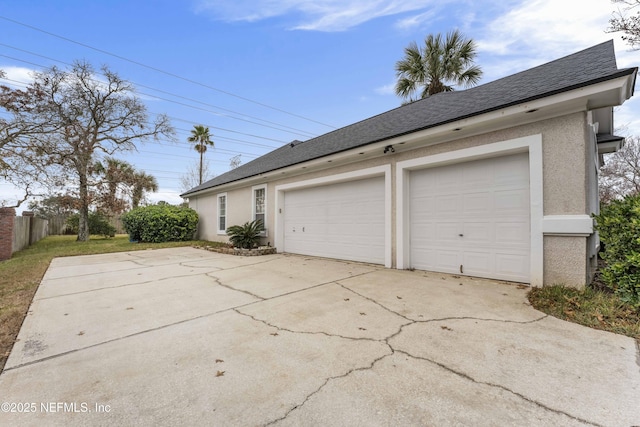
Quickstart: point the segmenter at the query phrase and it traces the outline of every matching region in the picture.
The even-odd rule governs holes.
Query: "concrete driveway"
[[[234,257],[191,248],[180,248],[54,259],[43,280],[0,380],[0,425],[264,425],[292,426],[311,425],[387,426],[392,425],[549,426],[581,425],[640,426],[640,356],[634,339],[590,329],[545,316],[528,305],[524,286],[418,271],[387,270],[378,266],[280,254],[260,257]]]

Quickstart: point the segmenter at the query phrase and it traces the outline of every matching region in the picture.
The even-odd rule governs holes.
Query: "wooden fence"
[[[26,215],[28,216],[15,217],[14,222],[14,229],[12,243],[12,253],[23,249],[40,240],[48,235],[48,221],[37,217]]]
[[[22,216],[15,216],[15,208],[0,208],[0,261],[10,258],[12,254],[29,246],[43,238],[49,235],[59,235],[66,234],[67,230],[66,224],[67,216],[55,216],[48,220],[35,217],[33,212],[26,211],[22,213]],[[125,233],[120,216],[109,219],[110,224],[114,226],[117,234],[121,234]]]
[[[68,217],[67,215],[57,215],[49,218],[49,235],[61,235],[65,234],[66,228],[66,221]]]

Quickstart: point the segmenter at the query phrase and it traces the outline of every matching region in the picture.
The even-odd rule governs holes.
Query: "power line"
[[[274,123],[280,127],[272,126],[233,116],[215,111],[208,110],[204,108],[198,107],[181,102],[159,97],[159,96],[142,92],[138,92],[139,94],[153,97],[159,100],[169,102],[213,114],[218,115],[268,128],[290,133],[307,138],[315,136],[309,132],[293,128],[273,122],[268,123]],[[46,68],[46,66],[8,55],[0,54],[0,56],[9,59],[42,68]],[[41,55],[29,52],[26,52],[32,55],[39,56],[49,60],[58,62],[65,65],[70,66],[71,64]],[[173,94],[159,89],[151,88],[144,86],[150,89],[165,93],[181,98],[190,99],[182,96]],[[5,78],[4,80],[12,81],[24,85],[28,85],[28,83]],[[209,105],[196,100],[192,100],[201,104]],[[296,131],[284,129],[283,128],[295,129]],[[6,44],[0,43],[1,46],[7,46]],[[262,119],[257,118],[257,120],[267,121]],[[97,74],[104,75],[101,73],[95,73]],[[95,79],[91,81],[97,82]],[[135,82],[130,82],[135,85]],[[242,113],[236,113],[239,114],[245,115]]]
[[[51,32],[42,29],[37,27],[14,20],[0,15],[0,19],[11,22],[65,41],[102,53],[119,59],[169,76],[196,85],[248,102],[276,111],[295,117],[328,127],[332,129],[336,129],[336,127],[304,116],[289,112],[285,110],[257,101],[220,89],[176,74],[121,56],[105,50],[97,48]]]
[[[267,120],[211,104],[160,89],[148,86],[132,81],[131,82],[137,87],[141,87],[178,98],[182,99],[213,108],[215,108],[254,119],[281,127],[278,128],[249,120],[218,112],[209,110],[169,99],[164,98],[138,91],[137,93],[144,95],[153,97],[160,100],[215,114],[234,119],[291,133],[306,137],[315,137],[315,134],[279,123]],[[0,43],[1,46],[32,55],[38,57],[63,64],[67,66],[73,66],[70,63],[20,48],[2,43]],[[1,55],[8,58],[33,65],[32,63],[15,58]],[[105,75],[102,73],[96,72],[96,74]],[[45,66],[37,65],[43,68]]]
[[[247,133],[210,125],[207,126],[211,128],[238,134],[252,137],[282,143],[284,144],[290,142],[288,141],[282,140],[266,137],[261,136]],[[195,122],[170,116],[166,116],[172,120],[189,123],[191,124]],[[155,115],[161,114],[159,113],[149,112]]]
[[[275,139],[233,130],[215,126],[209,125],[207,126],[211,128],[252,137],[282,143],[287,143],[287,141]],[[223,140],[228,140],[246,145],[250,145],[272,149],[278,148],[263,144],[231,138],[220,136],[216,137]],[[174,117],[166,116],[175,121],[185,122],[191,124],[196,124],[196,122]],[[27,83],[7,78],[1,78],[3,80],[15,83],[27,87]],[[176,129],[185,132],[190,132],[190,130],[179,128]],[[149,113],[155,115],[159,115],[162,113],[153,112]],[[184,142],[178,141],[178,144],[189,144]],[[6,56],[1,54],[0,54],[0,56]],[[1,114],[6,112],[0,112]]]

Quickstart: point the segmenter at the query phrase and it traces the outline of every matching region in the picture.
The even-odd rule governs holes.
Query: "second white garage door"
[[[520,154],[414,171],[410,172],[410,263],[413,268],[522,282],[530,282],[530,215],[528,154]]]
[[[284,195],[284,252],[382,264],[385,262],[385,200],[384,177],[372,178],[289,191]]]

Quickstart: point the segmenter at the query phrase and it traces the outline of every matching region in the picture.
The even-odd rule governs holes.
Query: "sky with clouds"
[[[104,63],[122,77],[133,82],[151,114],[168,113],[177,132],[178,142],[164,141],[140,144],[137,152],[120,153],[118,157],[158,178],[160,191],[150,199],[179,203],[180,178],[199,156],[185,140],[194,124],[209,125],[216,146],[205,154],[215,175],[228,171],[231,157],[239,155],[243,164],[294,139],[305,140],[399,106],[401,101],[393,93],[395,62],[402,58],[403,48],[411,41],[421,42],[427,34],[459,29],[478,46],[477,64],[483,68],[482,84],[575,52],[614,38],[619,68],[639,66],[640,51],[631,51],[618,34],[605,33],[611,14],[618,6],[606,0],[506,0],[501,2],[478,0],[235,0],[157,0],[153,2],[125,0],[90,1],[82,0],[30,0],[26,1],[0,0],[0,68],[6,71],[8,79],[0,82],[20,87],[29,81],[31,71],[55,65],[64,67],[76,60],[85,60],[98,67]],[[616,111],[616,124],[625,127],[630,134],[640,135],[640,102],[633,98]],[[12,199],[14,189],[0,181],[0,199]]]

